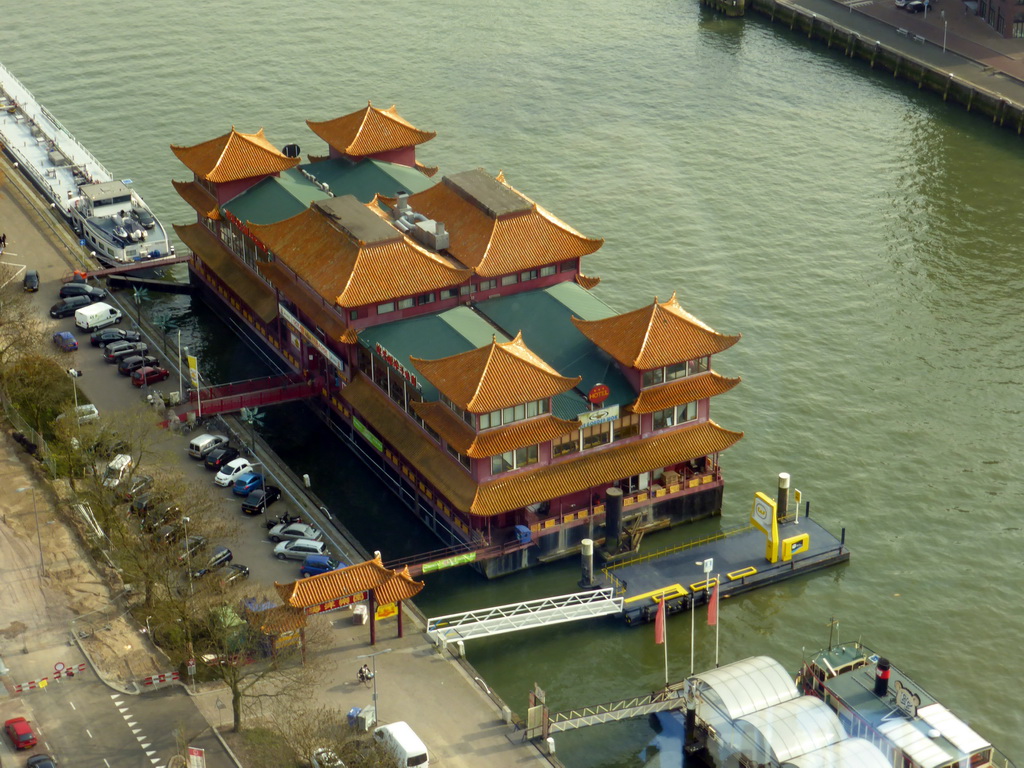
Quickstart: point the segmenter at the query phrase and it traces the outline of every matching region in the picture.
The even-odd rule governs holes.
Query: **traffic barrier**
[[[176,670],[175,672],[166,673],[162,673],[144,678],[142,681],[142,685],[147,686],[167,683],[181,678],[179,674]]]

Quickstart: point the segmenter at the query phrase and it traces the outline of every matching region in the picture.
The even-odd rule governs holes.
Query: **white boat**
[[[167,232],[132,186],[132,179],[115,180],[108,170],[44,107],[39,104],[28,90],[7,68],[0,64],[0,141],[4,151],[18,168],[64,217],[72,229],[101,262],[114,266],[171,256],[175,252]]]

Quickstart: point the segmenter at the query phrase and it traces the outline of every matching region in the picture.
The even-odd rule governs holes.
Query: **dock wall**
[[[796,5],[778,0],[746,0],[746,7],[763,15],[776,24],[785,25],[791,30],[823,43],[829,48],[841,51],[845,56],[862,60],[873,69],[881,69],[941,96],[944,101],[952,101],[965,107],[968,112],[976,112],[988,117],[997,125],[1014,130],[1019,136],[1024,130],[1024,106],[977,84],[969,82],[903,51],[849,29],[837,22]],[[896,32],[912,43],[923,46],[934,44],[919,36],[897,27]],[[717,8],[716,0],[701,0],[707,5]]]

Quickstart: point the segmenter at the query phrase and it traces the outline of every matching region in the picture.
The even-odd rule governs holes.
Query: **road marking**
[[[69,700],[68,704],[70,705],[73,710],[77,710],[77,709],[73,702]]]
[[[90,737],[88,738],[93,738],[92,734],[91,733],[88,729],[85,730],[86,734]]]
[[[110,763],[104,757],[103,761],[107,768],[110,768]]]
[[[27,265],[8,262],[4,261],[0,261],[0,265],[10,267],[16,268],[15,272],[11,275],[12,276],[1,285],[0,284],[0,289],[5,287],[20,276],[27,268]],[[11,253],[10,256],[16,256],[16,254]]]

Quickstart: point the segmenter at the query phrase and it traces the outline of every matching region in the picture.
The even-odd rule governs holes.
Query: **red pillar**
[[[368,594],[368,604],[370,628],[370,645],[376,645],[376,633],[375,612],[376,606],[375,591],[371,589]]]

